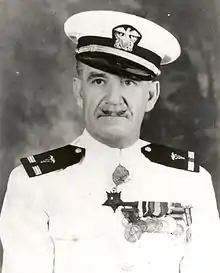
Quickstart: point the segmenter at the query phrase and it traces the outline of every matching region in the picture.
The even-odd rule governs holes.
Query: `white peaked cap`
[[[64,25],[64,30],[66,34],[73,42],[77,44],[76,55],[81,61],[95,67],[99,66],[101,68],[111,67],[110,72],[114,71],[114,67],[118,66],[115,70],[123,70],[132,74],[136,74],[146,78],[150,76],[155,77],[160,74],[160,66],[175,61],[179,56],[181,51],[179,43],[173,35],[162,27],[151,21],[135,15],[114,11],[109,11],[98,10],[94,11],[87,11],[76,14],[67,19]],[[100,60],[104,60],[103,65]]]

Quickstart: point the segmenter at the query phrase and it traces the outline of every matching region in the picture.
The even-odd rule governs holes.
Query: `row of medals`
[[[186,236],[186,241],[188,241],[189,234],[189,229],[186,229],[186,225],[183,223],[178,223],[175,219],[170,216],[166,216],[158,218],[154,217],[139,218],[134,222],[130,222],[128,218],[126,217],[123,218],[122,223],[125,228],[124,235],[125,239],[130,242],[135,242],[140,239],[143,233],[158,233],[169,234],[177,237],[181,237],[184,233],[188,234],[188,236]]]
[[[130,219],[129,214],[124,207],[122,210],[124,217],[122,221],[123,226],[125,227],[124,236],[126,240],[132,243],[138,241],[141,237],[143,233],[160,233],[169,234],[173,235],[177,237],[181,237],[185,232],[186,238],[185,236],[186,242],[190,241],[191,236],[191,232],[189,227],[185,224],[183,220],[178,222],[172,217],[168,215],[160,217],[152,217],[140,218],[137,210],[133,212],[133,220]],[[112,176],[113,180],[115,186],[113,188],[113,192],[117,192],[117,187],[122,184],[125,183],[129,176],[129,172],[126,168],[119,164]]]

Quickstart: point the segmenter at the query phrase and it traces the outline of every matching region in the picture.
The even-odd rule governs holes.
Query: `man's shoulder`
[[[12,171],[9,177],[13,179],[20,178],[35,177],[65,169],[66,168],[75,164],[79,164],[85,155],[85,148],[71,144],[66,145],[53,149],[27,156],[20,159],[21,164]]]
[[[22,165],[20,165],[13,170],[10,175],[10,178],[15,179],[26,179],[29,177],[37,177],[45,174],[52,173],[62,170],[72,165],[80,163],[86,154],[86,150],[77,139],[70,144],[69,144],[53,149],[39,153],[29,156],[21,158]],[[173,169],[177,169],[184,170],[189,172],[200,173],[206,176],[210,174],[204,169],[200,166],[200,162],[199,157],[195,152],[172,147],[171,146],[154,143],[139,139],[138,144],[140,151],[144,157],[159,166],[164,166]]]
[[[11,172],[9,176],[9,180],[14,180],[12,181],[19,180],[23,180],[27,178],[28,178],[28,176],[23,166],[22,165],[21,163],[20,165],[19,165],[15,167],[14,168]]]
[[[26,197],[29,198],[30,188],[29,190],[30,185],[28,176],[25,170],[22,165],[18,165],[10,173],[7,185],[7,195],[11,196],[10,197],[10,200],[15,199],[17,200],[18,196],[20,196],[20,193]]]
[[[141,140],[142,144],[141,149],[141,153],[152,162],[163,166],[172,168],[173,169],[177,169],[184,170],[190,172],[198,173],[202,171],[203,168],[200,165],[200,159],[198,154],[193,151],[186,150],[166,145],[143,141]]]

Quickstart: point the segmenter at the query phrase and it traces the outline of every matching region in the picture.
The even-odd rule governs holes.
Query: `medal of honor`
[[[139,240],[142,234],[142,233],[141,229],[139,225],[135,225],[132,224],[128,225],[125,229],[124,236],[126,240],[133,243]]]
[[[126,181],[129,176],[129,172],[125,167],[120,164],[119,164],[115,170],[112,175],[112,179],[114,183],[116,186],[116,187],[126,182]]]
[[[123,204],[123,200],[122,202],[120,195],[121,197],[121,192],[106,192],[107,194],[107,199],[102,205],[111,207],[113,210],[115,212],[117,208]]]
[[[106,192],[107,194],[107,199],[102,205],[111,207],[115,213],[118,207],[124,205],[125,201],[124,203],[121,199],[121,192],[117,192],[117,187],[122,184],[126,182],[126,181],[129,176],[129,172],[125,167],[120,164],[119,164],[115,170],[112,175],[112,179],[115,185],[112,190],[112,192]]]

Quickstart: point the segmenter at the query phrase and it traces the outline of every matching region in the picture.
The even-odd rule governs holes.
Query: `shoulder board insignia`
[[[85,149],[81,147],[70,145],[66,145],[66,146],[52,150],[42,153],[22,158],[20,160],[26,171],[29,176],[29,177],[33,177],[37,176],[58,170],[63,169],[64,169],[69,166],[79,163],[81,160],[85,155]]]
[[[198,156],[193,152],[189,151],[185,151],[178,149],[176,149],[162,145],[155,144],[151,143],[151,144],[144,146],[141,148],[141,152],[151,161],[160,164],[170,167],[181,169],[193,172],[199,172],[199,163]]]

